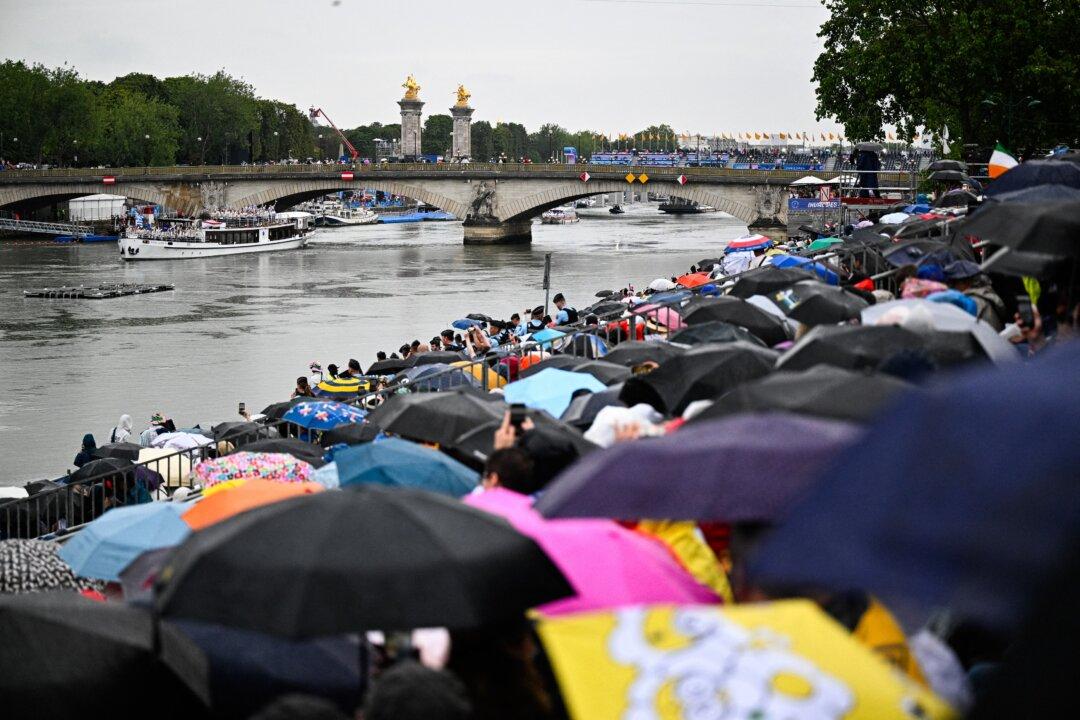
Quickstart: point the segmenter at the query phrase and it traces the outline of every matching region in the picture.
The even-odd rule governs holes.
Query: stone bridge
[[[25,210],[87,195],[106,192],[163,205],[188,216],[209,209],[272,204],[280,210],[332,192],[365,188],[405,196],[436,206],[464,220],[465,242],[528,242],[532,218],[546,210],[583,197],[626,190],[648,191],[706,204],[732,215],[754,228],[785,227],[789,183],[803,174],[798,172],[733,170],[718,168],[679,168],[582,165],[496,164],[391,164],[378,166],[291,165],[29,170],[0,172],[0,210]]]

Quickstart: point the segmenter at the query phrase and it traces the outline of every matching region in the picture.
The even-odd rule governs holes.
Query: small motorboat
[[[613,215],[618,215],[625,214],[625,210],[620,205],[616,204],[609,209],[609,213]]]

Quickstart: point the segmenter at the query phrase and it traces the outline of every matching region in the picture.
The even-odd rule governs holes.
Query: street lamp
[[[149,166],[149,146],[150,134],[144,134],[144,166]]]
[[[76,138],[73,142],[75,149],[73,157],[74,166],[77,167],[78,159],[78,146],[79,142]]]

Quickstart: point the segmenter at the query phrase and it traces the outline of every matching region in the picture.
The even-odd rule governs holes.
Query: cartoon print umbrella
[[[218,458],[199,463],[193,470],[194,476],[204,487],[210,487],[219,483],[240,479],[260,479],[278,482],[308,482],[313,480],[314,468],[308,463],[297,459],[291,455],[279,453],[265,453],[238,452]]]

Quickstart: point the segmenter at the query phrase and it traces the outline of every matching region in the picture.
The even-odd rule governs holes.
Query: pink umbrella
[[[650,303],[634,308],[634,314],[643,317],[648,321],[663,325],[672,331],[682,329],[687,326],[678,311],[670,307]]]
[[[535,540],[567,578],[576,591],[577,596],[546,604],[537,608],[543,613],[551,615],[646,603],[715,603],[720,601],[713,592],[700,584],[674,560],[662,544],[607,520],[581,519],[547,520],[533,510],[528,496],[497,488],[466,497],[465,503],[505,518],[520,532]]]

